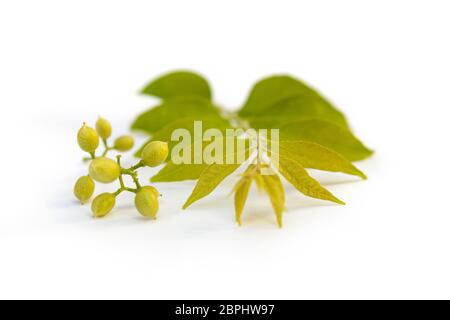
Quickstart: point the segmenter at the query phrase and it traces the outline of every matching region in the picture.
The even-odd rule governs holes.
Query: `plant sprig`
[[[192,133],[194,129],[194,121],[201,120],[205,128],[217,128],[224,131],[229,128],[256,129],[280,128],[280,149],[275,155],[266,149],[257,148],[255,162],[251,162],[247,169],[234,188],[235,198],[236,221],[241,225],[241,217],[252,182],[268,194],[277,218],[278,226],[282,226],[282,214],[285,205],[283,186],[280,175],[306,196],[334,202],[340,204],[345,204],[332,194],[307,173],[308,168],[354,175],[366,180],[365,175],[350,162],[366,159],[374,152],[368,148],[354,135],[344,114],[317,91],[303,82],[288,75],[278,75],[265,78],[255,84],[243,106],[236,112],[230,112],[218,106],[212,99],[212,91],[207,80],[200,75],[189,71],[176,71],[162,76],[146,85],[141,93],[162,99],[161,103],[138,116],[131,126],[132,129],[147,132],[152,137],[143,146],[155,140],[167,141],[171,150],[171,135],[174,129],[182,128]],[[150,180],[154,182],[172,182],[184,180],[196,180],[196,186],[183,208],[187,207],[213,192],[220,183],[239,168],[242,164],[176,164],[169,158],[165,166]],[[261,174],[261,169],[273,166],[273,156],[279,158],[272,174]],[[269,161],[262,161],[263,155],[268,155]],[[135,154],[139,156],[140,150]]]

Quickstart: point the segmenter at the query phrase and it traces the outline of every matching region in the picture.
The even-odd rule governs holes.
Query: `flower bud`
[[[81,176],[77,181],[74,187],[74,194],[77,199],[83,204],[89,200],[93,193],[95,188],[95,184],[93,180],[90,176]]]
[[[169,150],[168,149],[168,145],[166,142],[156,141],[152,141],[145,146],[142,152],[142,159],[145,165],[152,167],[158,166],[163,163],[166,159],[168,155]]]
[[[110,124],[109,121],[103,118],[99,117],[96,123],[96,129],[98,133],[102,139],[108,139],[111,135],[112,129]]]
[[[94,217],[99,218],[106,216],[114,207],[115,205],[115,195],[111,193],[103,193],[94,198],[94,199],[91,206],[91,209]]]
[[[127,151],[134,147],[134,141],[133,137],[128,135],[124,135],[117,138],[114,143],[114,149],[118,150],[119,151]]]
[[[116,180],[119,176],[121,172],[120,166],[113,160],[105,157],[95,158],[90,164],[89,169],[89,175],[95,180],[102,183],[110,183]]]
[[[87,152],[94,152],[97,148],[99,144],[99,138],[97,133],[94,129],[90,127],[85,124],[83,124],[83,125],[79,130],[77,136],[78,143],[81,149]]]
[[[155,187],[151,186],[145,186],[141,188],[144,189],[151,191],[152,193],[155,197],[155,198],[159,198],[160,197],[160,193],[159,192]]]
[[[141,215],[155,219],[156,219],[157,214],[159,207],[158,199],[155,196],[153,191],[145,187],[140,189],[137,193],[135,197],[135,206]]]

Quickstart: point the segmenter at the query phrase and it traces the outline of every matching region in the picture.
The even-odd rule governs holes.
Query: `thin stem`
[[[132,178],[134,183],[135,183],[135,184],[138,190],[139,189],[141,188],[141,186],[138,179],[136,174],[131,175]]]
[[[136,186],[136,187],[138,191],[141,187],[141,186],[138,179],[137,174],[135,171],[136,169],[141,167],[144,165],[142,161],[139,162],[139,163],[134,166],[133,166],[130,168],[129,169],[121,168],[121,174],[123,174],[131,176],[132,179]]]
[[[123,188],[119,188],[116,192],[113,193],[116,198],[120,193],[124,191],[124,189]]]
[[[105,148],[104,152],[102,153],[102,157],[105,157],[109,151],[115,149],[113,148]]]
[[[105,157],[107,155],[108,151],[112,150],[114,148],[111,148],[108,146],[107,139],[102,138],[102,142],[104,146],[104,149],[105,147],[103,154],[102,152],[102,157]]]
[[[140,168],[145,166],[144,162],[142,160],[140,161],[135,165],[129,168],[129,170],[134,171]]]
[[[104,146],[105,149],[104,150],[102,154],[102,157],[105,157],[109,151],[116,149],[113,147],[109,147],[107,141],[107,139],[103,139],[102,137],[102,142]]]
[[[138,189],[130,188],[126,187],[122,187],[117,190],[117,191],[113,193],[116,197],[117,196],[124,191],[132,192],[133,193],[137,193]]]
[[[120,174],[128,175],[132,178],[137,188],[138,189],[142,188],[137,177],[137,173],[128,169],[122,169],[122,173]]]
[[[117,163],[121,169],[121,172],[119,176],[120,188],[114,193],[116,196],[122,192],[125,191],[136,193],[141,187],[138,180],[137,175],[137,173],[129,169],[122,168],[121,165],[121,155],[117,155],[116,158]],[[130,188],[126,187],[124,183],[123,177],[124,173],[126,175],[130,175],[136,185],[136,188]]]
[[[119,176],[119,180],[121,188],[121,189],[125,189],[125,187],[123,179],[122,172]],[[121,159],[121,155],[117,155],[116,157],[118,165],[119,165],[119,167],[121,166],[120,159]]]
[[[125,188],[125,187],[122,174],[119,176],[119,180],[121,188]]]
[[[258,134],[257,141],[257,159],[256,157],[257,164],[256,162],[257,169],[258,171],[261,167],[261,163],[260,152],[260,139]]]

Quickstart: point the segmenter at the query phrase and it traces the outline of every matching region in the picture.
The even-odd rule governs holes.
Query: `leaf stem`
[[[121,192],[126,191],[134,193],[136,193],[141,187],[137,177],[137,173],[133,170],[131,169],[137,166],[135,166],[129,169],[124,169],[126,168],[121,167],[121,155],[117,155],[116,158],[117,163],[119,166],[121,170],[119,177],[120,188],[114,193],[117,197]],[[129,188],[125,186],[123,178],[123,175],[130,175],[132,178],[136,186],[136,188]]]
[[[122,172],[119,176],[119,180],[121,188],[122,189],[126,188],[125,187],[123,179]],[[120,166],[118,167],[121,167],[120,158],[121,160],[121,155],[117,155],[116,157],[118,165]]]
[[[134,183],[135,183],[137,190],[141,189],[141,186],[137,177],[137,175],[135,172],[134,174],[130,176],[132,177]]]
[[[222,110],[222,117],[229,121],[234,127],[243,129],[244,130],[248,130],[250,127],[250,125],[247,120],[245,120],[240,117],[239,117],[237,112],[231,112],[224,110]]]
[[[121,167],[121,176],[122,174],[131,176],[132,179],[136,186],[137,191],[138,190],[142,187],[141,186],[138,179],[136,171],[139,167],[140,168],[144,166],[144,164],[142,160],[135,165],[127,169]]]
[[[256,163],[257,171],[259,171],[261,167],[261,155],[260,151],[261,153],[260,146],[260,138],[258,134],[257,139],[257,154]]]
[[[137,164],[129,168],[129,170],[135,171],[136,170],[140,168],[145,166],[144,162],[141,159]]]
[[[109,147],[107,141],[107,139],[102,138],[102,142],[104,146],[105,149],[104,150],[102,154],[102,157],[105,157],[109,151],[114,150],[114,147]]]

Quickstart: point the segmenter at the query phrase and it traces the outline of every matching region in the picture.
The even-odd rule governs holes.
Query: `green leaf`
[[[255,183],[257,187],[257,189],[259,193],[259,195],[260,193],[261,195],[264,190],[264,183],[262,179],[261,175],[255,175],[254,178]]]
[[[168,142],[171,141],[171,137],[174,130],[181,129],[185,129],[189,131],[193,139],[194,137],[194,125],[195,121],[202,121],[202,131],[205,131],[209,129],[218,129],[222,131],[226,130],[228,128],[232,128],[228,121],[224,119],[217,115],[197,115],[199,116],[181,118],[174,121],[164,127],[153,135],[152,138],[153,141],[164,141]]]
[[[239,113],[242,116],[247,116],[260,113],[277,103],[281,101],[311,91],[308,87],[290,76],[276,75],[277,76],[268,77],[261,80],[254,85],[248,97],[246,102]]]
[[[209,165],[203,164],[175,164],[171,161],[168,161],[166,165],[154,176],[151,178],[151,182],[170,182],[190,180],[195,180],[199,178],[201,174],[205,169]]]
[[[283,116],[278,118],[283,118],[290,117],[291,121],[293,117],[320,117],[320,119],[328,119],[329,121],[338,122],[347,127],[347,124],[344,115],[339,111],[318,92],[304,83],[292,77],[284,75],[279,75],[266,78],[255,84],[245,104],[239,112],[240,116],[245,118],[257,116],[268,118],[275,116],[279,113],[283,113]]]
[[[269,196],[273,209],[276,215],[278,225],[281,229],[282,225],[282,220],[283,212],[285,205],[285,198],[284,189],[281,181],[277,173],[272,175],[261,175],[264,190],[266,191]]]
[[[194,121],[202,121],[202,131],[210,129],[218,129],[224,132],[226,129],[231,127],[228,121],[222,118],[218,115],[207,115],[198,115],[194,117],[186,117],[175,120],[170,123],[162,128],[158,131],[136,151],[135,156],[140,157],[143,149],[149,142],[154,141],[163,141],[169,143],[169,151],[171,151],[173,146],[177,144],[177,141],[171,141],[171,137],[174,130],[180,129],[184,129],[188,130],[191,136],[192,142],[194,139]]]
[[[204,170],[210,165],[206,163],[199,164],[187,163],[176,164],[170,159],[165,166],[156,175],[151,178],[151,182],[171,182],[189,180],[195,180],[199,178]],[[238,143],[235,137],[234,145],[234,149],[230,151],[226,149],[222,156],[222,162],[227,164],[227,158],[232,157],[233,161],[237,163],[239,157],[236,155],[242,155],[244,160],[247,160],[251,151],[250,146],[251,148],[250,142],[248,139],[244,141],[244,150],[245,154],[243,154],[237,149]],[[191,154],[191,159],[194,159],[194,149],[192,144],[182,150],[183,152],[187,152]],[[202,150],[212,142],[207,141],[202,141]]]
[[[171,182],[189,180],[195,180],[199,178],[204,169],[208,166],[206,163],[198,164],[191,163],[191,164],[186,163],[176,164],[170,159],[169,159],[166,164],[156,175],[151,178],[151,182]],[[191,144],[186,147],[182,149],[183,154],[186,152],[190,154],[190,159],[194,159],[195,154],[194,151],[194,144]],[[171,150],[173,147],[173,145],[169,145],[169,158],[171,158]],[[205,142],[202,142],[202,150],[209,143]]]
[[[335,151],[351,161],[355,161],[362,160],[369,157],[373,154],[373,151],[369,149],[347,129],[327,121],[317,120],[306,120],[302,121],[291,122],[285,125],[280,128],[280,140],[300,140],[314,142]]]
[[[342,156],[334,151],[313,142],[301,141],[279,141],[279,153],[280,157],[286,157],[296,161],[304,167],[309,168],[333,172],[340,172],[361,177],[363,179],[367,179],[366,175],[358,169],[350,162]]]
[[[291,98],[286,99],[276,103],[267,109],[257,114],[246,118],[254,128],[279,128],[283,125],[295,121],[317,119],[331,122],[348,129],[348,124],[343,114],[329,104],[314,96],[299,95]]]
[[[234,199],[235,207],[236,220],[239,225],[241,225],[241,218],[242,214],[248,195],[252,182],[252,175],[248,173],[255,167],[252,165],[250,165],[246,172],[248,174],[244,174],[235,187],[235,195]]]
[[[141,130],[151,134],[157,132],[167,125],[179,119],[188,117],[193,118],[198,117],[199,119],[207,117],[213,117],[220,118],[219,111],[210,101],[201,97],[188,96],[190,97],[176,97],[166,100],[162,104],[147,111],[139,115],[131,126],[132,129],[137,130]]]
[[[298,190],[305,195],[314,198],[331,201],[340,204],[346,204],[337,198],[330,192],[320,185],[316,180],[309,176],[307,172],[301,164],[294,160],[287,158],[283,156],[280,156],[279,166],[278,167],[279,171],[285,178],[288,181]]]
[[[132,130],[141,130],[146,132],[151,133],[155,132],[160,129],[161,125],[166,122],[171,120],[166,120],[169,118],[170,110],[168,110],[161,105],[159,105],[148,110],[144,112],[137,116],[137,117],[132,124],[131,127]],[[157,119],[162,119],[162,121],[158,121]]]
[[[141,93],[158,97],[164,99],[181,96],[198,96],[211,99],[211,90],[207,80],[200,75],[189,71],[176,71],[164,75],[151,82],[142,89]]]
[[[195,202],[207,196],[228,176],[240,167],[240,164],[227,165],[225,164],[212,164],[207,167],[201,174],[197,183],[192,193],[184,205],[183,204],[183,209],[185,209]]]

